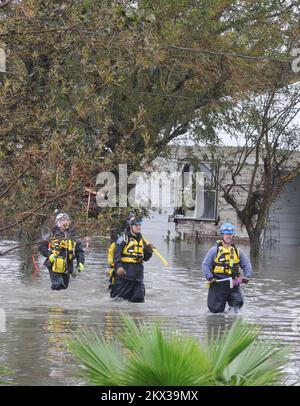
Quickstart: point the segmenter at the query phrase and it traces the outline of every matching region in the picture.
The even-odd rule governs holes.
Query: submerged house
[[[195,203],[186,207],[185,203],[178,205],[175,196],[178,186],[172,177],[166,179],[165,175],[152,177],[151,185],[147,187],[152,199],[151,208],[154,200],[159,203],[157,210],[169,215],[169,221],[174,221],[178,236],[182,239],[193,237],[204,239],[210,238],[216,239],[220,225],[224,222],[230,222],[236,225],[236,238],[247,241],[248,237],[245,227],[241,225],[234,208],[224,200],[221,186],[232,182],[231,175],[227,168],[221,164],[215,165],[210,157],[209,151],[204,148],[181,148],[176,149],[172,158],[168,160],[159,159],[156,164],[157,171],[172,174],[178,172],[192,175],[199,171],[202,173],[202,189],[199,197],[193,187],[191,179],[190,184]],[[300,174],[292,182],[288,183],[284,191],[273,204],[270,211],[267,227],[264,234],[264,243],[268,245],[300,245]],[[248,194],[247,190],[252,174],[255,157],[251,154],[247,159],[238,179],[237,185],[232,188],[232,194],[237,202],[242,205]],[[224,159],[231,159],[233,166],[238,157],[235,153],[237,147],[221,147]],[[300,162],[300,152],[295,152],[292,159],[296,162]],[[263,162],[261,162],[261,170],[263,167]]]

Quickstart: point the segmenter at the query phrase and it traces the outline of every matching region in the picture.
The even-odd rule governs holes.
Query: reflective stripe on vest
[[[130,238],[129,242],[126,244],[123,250],[121,260],[123,262],[132,263],[141,262],[144,256],[144,245],[142,237],[138,242],[135,238]]]
[[[239,274],[239,267],[240,261],[239,254],[237,250],[233,245],[226,249],[223,245],[218,245],[218,251],[217,255],[214,260],[214,265],[212,271],[216,274],[223,274],[232,275],[232,272],[235,271]]]

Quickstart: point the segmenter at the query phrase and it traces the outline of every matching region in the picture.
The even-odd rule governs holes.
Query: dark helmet
[[[127,221],[127,225],[129,226],[136,225],[141,225],[142,223],[142,219],[140,218],[138,218],[134,216],[130,217]]]

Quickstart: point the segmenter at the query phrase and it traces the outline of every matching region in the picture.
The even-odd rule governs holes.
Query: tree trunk
[[[249,236],[250,244],[250,254],[251,262],[254,264],[258,264],[261,252],[262,240],[261,242],[262,232],[264,230],[255,230],[251,232],[248,232]]]

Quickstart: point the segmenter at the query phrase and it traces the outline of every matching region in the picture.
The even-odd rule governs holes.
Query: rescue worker
[[[44,264],[48,269],[50,277],[52,290],[58,290],[67,289],[70,280],[70,276],[73,272],[73,260],[77,260],[78,271],[81,272],[84,270],[84,252],[81,243],[74,238],[74,233],[70,230],[71,221],[69,215],[65,213],[61,213],[56,216],[55,227],[46,239],[40,244],[39,249],[40,253],[46,258]]]
[[[235,229],[233,225],[229,223],[224,223],[220,229],[221,241],[217,241],[217,244],[208,251],[202,263],[202,268],[204,275],[208,282],[209,288],[207,302],[210,312],[215,313],[220,313],[224,312],[227,301],[231,311],[238,313],[239,309],[243,306],[243,298],[240,286],[241,283],[248,283],[252,273],[252,267],[250,261],[243,251],[239,249],[234,245],[233,241],[235,233]],[[232,278],[232,281],[216,282],[226,278]],[[243,275],[241,273],[242,269]]]
[[[144,302],[145,293],[144,278],[144,267],[143,262],[149,260],[152,256],[154,246],[150,243],[147,245],[142,237],[141,230],[142,221],[134,216],[128,220],[128,226],[122,235],[117,238],[115,245],[113,256],[114,275],[113,276],[114,281],[110,286],[112,298],[122,298],[132,302]]]

